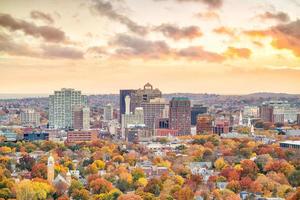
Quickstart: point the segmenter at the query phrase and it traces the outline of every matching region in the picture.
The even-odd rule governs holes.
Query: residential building
[[[59,91],[55,91],[54,94],[49,96],[49,126],[50,128],[59,129],[66,129],[73,128],[73,109],[75,105],[80,106],[87,106],[87,98],[86,96],[81,94],[81,91],[78,91],[73,89],[69,89],[63,88],[63,89]]]
[[[178,135],[190,135],[191,133],[191,103],[189,99],[185,97],[175,97],[170,101],[169,110],[170,108],[169,115],[169,128],[174,130],[178,130]]]
[[[36,127],[40,126],[40,113],[37,112],[33,109],[26,109],[22,111],[21,111],[20,115],[20,119],[23,126],[27,126]]]

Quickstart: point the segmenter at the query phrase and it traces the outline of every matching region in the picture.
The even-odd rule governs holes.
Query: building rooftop
[[[300,145],[300,140],[296,141],[289,140],[280,142],[281,143],[289,144]]]
[[[189,98],[185,97],[173,97],[172,100],[181,101],[189,101]]]

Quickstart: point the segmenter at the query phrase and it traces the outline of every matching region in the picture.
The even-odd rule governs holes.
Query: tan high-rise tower
[[[50,184],[52,184],[54,179],[54,159],[52,155],[52,154],[51,152],[49,157],[48,157],[47,172],[47,179]]]

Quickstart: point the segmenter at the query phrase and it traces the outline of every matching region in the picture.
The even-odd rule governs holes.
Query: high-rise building
[[[199,133],[212,133],[213,129],[213,119],[211,115],[203,114],[205,115],[198,115],[197,120],[196,132]]]
[[[156,88],[157,89],[153,89],[153,86],[149,83],[148,83],[144,85],[143,89],[139,89],[132,93],[130,97],[131,97],[131,105],[130,105],[132,110],[133,110],[137,107],[141,107],[142,105],[142,103],[149,103],[151,99],[157,98],[161,98],[162,96],[162,94],[160,90]]]
[[[49,127],[52,128],[59,129],[72,128],[73,126],[73,109],[75,105],[82,106],[87,106],[87,98],[86,96],[81,94],[81,91],[79,91],[72,89],[65,89],[65,88],[59,91],[55,91],[54,94],[49,96]]]
[[[184,97],[175,97],[170,101],[169,110],[169,125],[170,129],[177,130],[178,130],[178,135],[187,135],[191,134],[191,103],[189,99]]]
[[[144,112],[144,122],[147,128],[154,129],[156,124],[157,120],[161,118],[166,118],[168,117],[169,107],[168,103],[164,100],[166,99],[158,98],[154,98],[156,99],[150,99],[150,102],[148,102],[142,103],[141,107],[143,108]]]
[[[134,92],[135,94],[136,90],[130,89],[127,90],[120,90],[120,103],[119,101],[120,107],[120,116],[121,118],[122,114],[125,114],[126,107],[125,106],[125,97],[127,96],[131,97]],[[131,110],[128,112],[132,112],[135,110]],[[120,121],[121,123],[121,119],[120,117]]]
[[[108,121],[113,119],[113,106],[111,104],[107,104],[104,108],[104,120]]]
[[[35,127],[41,126],[40,125],[40,113],[37,112],[33,109],[27,109],[23,111],[20,114],[20,118],[22,125],[30,126]]]
[[[197,117],[199,114],[203,114],[207,113],[208,109],[208,108],[202,105],[196,104],[191,108],[191,123],[192,125],[196,125],[197,123]]]
[[[262,121],[267,122],[272,122],[273,120],[273,107],[269,105],[263,104],[265,105],[261,105],[259,108],[259,115],[262,120]]]
[[[90,111],[89,107],[85,106],[74,106],[73,111],[73,128],[77,130],[86,130],[90,129]]]

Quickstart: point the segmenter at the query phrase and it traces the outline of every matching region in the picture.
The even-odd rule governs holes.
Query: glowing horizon
[[[262,92],[268,92],[300,94],[300,2],[296,0],[278,1],[246,0],[242,2],[238,0],[147,0],[143,1],[127,0],[89,0],[63,1],[55,0],[43,1],[31,0],[27,1],[3,0],[0,4],[0,87],[0,93],[11,94],[49,94],[61,88],[75,88],[86,94],[117,94],[120,89],[141,88],[147,81],[165,93],[181,92],[192,93],[243,94]]]

